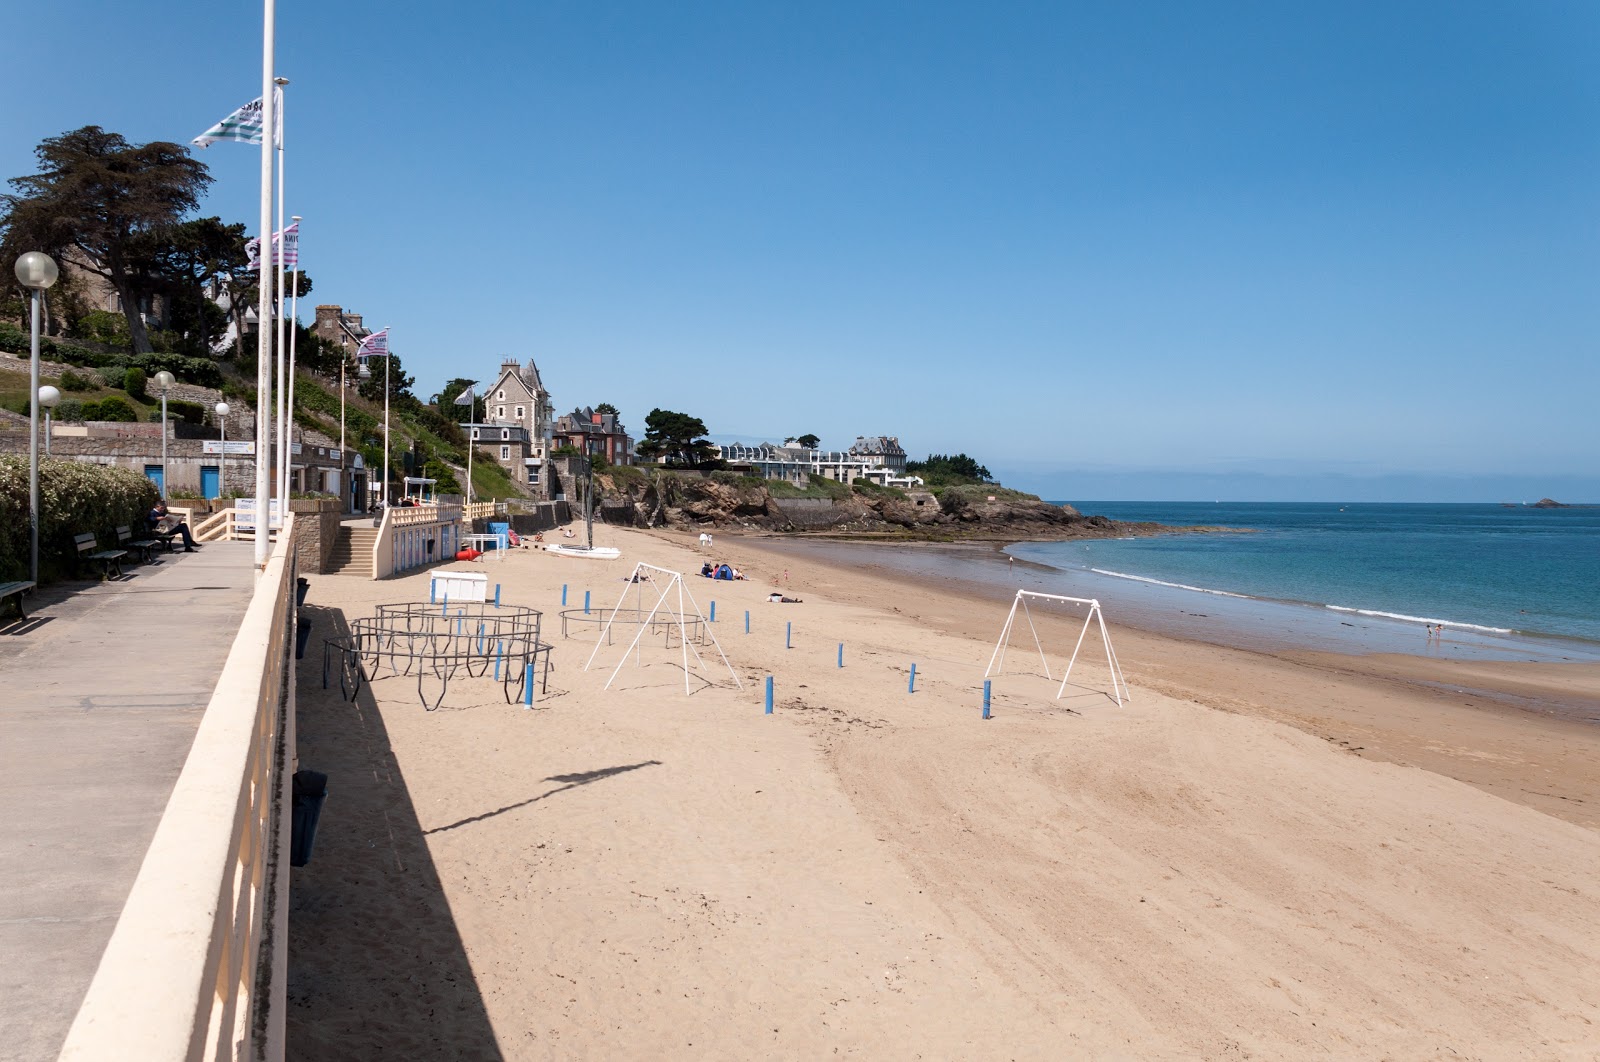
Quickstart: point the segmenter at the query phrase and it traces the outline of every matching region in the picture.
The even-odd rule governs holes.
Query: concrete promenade
[[[123,581],[52,585],[29,599],[26,626],[9,617],[0,628],[0,865],[0,1060],[54,1060],[82,1001],[178,776],[254,588],[253,547],[249,542],[216,542],[195,553],[158,554],[158,564],[126,566]]]

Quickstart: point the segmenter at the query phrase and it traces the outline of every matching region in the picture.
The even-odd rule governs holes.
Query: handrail
[[[231,507],[213,514],[192,529],[192,537],[201,542],[224,540],[233,541],[237,536],[235,521],[236,510]]]
[[[281,1059],[284,1053],[284,1006],[286,989],[289,783],[293,757],[293,661],[289,649],[295,581],[292,533],[284,533],[261,574],[186,761],[60,1057],[65,1062],[114,1058],[131,1062]]]

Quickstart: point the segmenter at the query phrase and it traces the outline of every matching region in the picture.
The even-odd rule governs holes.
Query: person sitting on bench
[[[192,552],[199,548],[192,536],[186,521],[169,513],[165,499],[160,499],[147,517],[152,533],[168,541],[173,537],[181,537],[187,552]]]

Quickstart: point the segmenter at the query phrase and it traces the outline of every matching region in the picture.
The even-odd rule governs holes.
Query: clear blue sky
[[[277,67],[288,78],[288,211],[306,216],[303,250],[318,301],[338,302],[392,333],[423,398],[452,375],[491,376],[503,353],[537,360],[559,409],[611,401],[637,436],[655,405],[700,415],[715,436],[756,439],[814,432],[836,447],[861,434],[897,434],[911,454],[967,451],[1011,484],[1054,498],[1600,499],[1600,367],[1600,6],[1593,3],[1272,3],[517,3],[450,6],[282,0]],[[92,122],[138,140],[190,138],[259,92],[260,5],[55,1],[8,11],[10,103],[0,115],[0,177],[31,172],[38,139]],[[201,154],[218,180],[205,211],[255,226],[256,149],[222,143]]]

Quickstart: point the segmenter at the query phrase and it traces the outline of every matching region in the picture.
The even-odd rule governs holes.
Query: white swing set
[[[1109,638],[1099,601],[1095,599],[1085,599],[1018,589],[1017,593],[984,677],[999,673],[1003,667],[1005,654],[1018,612],[1020,608],[1032,635],[1048,680],[1053,680],[1028,604],[1029,599],[1077,605],[1088,605],[1088,611],[1056,696],[1059,700],[1066,689],[1071,673],[1091,624],[1097,623],[1105,649],[1111,681],[1111,693],[1119,706],[1126,700],[1131,702],[1131,695]]]
[[[686,694],[691,693],[689,657],[691,652],[707,683],[711,683],[709,670],[688,634],[686,602],[715,647],[738,688],[742,690],[742,683],[712,631],[711,626],[686,588],[680,573],[639,562],[628,580],[630,586],[637,587],[637,603],[638,631],[613,670],[604,688],[608,690],[630,655],[635,654],[643,637],[675,590],[677,595],[677,611],[666,610],[675,623],[680,639]],[[627,599],[629,588],[625,587],[616,606],[607,618],[584,669],[588,671],[601,647],[606,645],[611,628]],[[644,589],[647,584],[655,591],[655,599],[647,614],[644,604]]]

